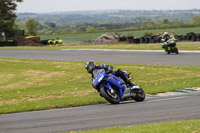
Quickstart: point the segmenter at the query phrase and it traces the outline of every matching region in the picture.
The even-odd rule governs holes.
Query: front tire
[[[100,89],[100,93],[106,100],[112,104],[119,104],[120,102],[120,98],[116,91],[113,92],[115,93],[111,93],[111,91],[104,87]]]
[[[140,89],[142,90],[140,92],[136,92],[136,94],[134,98],[133,98],[136,102],[140,102],[144,101],[145,97],[145,93],[141,87]]]

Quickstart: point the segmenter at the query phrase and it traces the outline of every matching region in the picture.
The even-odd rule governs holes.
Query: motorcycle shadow
[[[121,105],[130,104],[132,103],[133,104],[145,102],[145,100],[141,102],[137,102],[133,100],[129,100],[131,101],[122,101],[118,104],[115,104],[107,103],[107,105],[115,105],[113,106],[117,105]]]
[[[178,53],[180,54],[172,53],[169,54],[165,53],[159,53],[159,55],[178,55],[176,56],[180,55],[184,55],[184,53]]]

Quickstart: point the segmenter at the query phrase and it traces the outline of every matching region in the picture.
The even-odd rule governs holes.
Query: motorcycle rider
[[[176,40],[175,39],[173,35],[170,36],[168,32],[164,32],[162,40],[163,44],[162,42],[162,48],[164,48],[166,52],[167,50],[168,52],[168,46],[172,47],[176,45],[175,41],[173,41],[169,43],[166,42],[170,39]]]
[[[91,74],[91,78],[93,79],[94,75],[93,76],[93,71],[97,69],[104,69],[106,73],[112,73],[112,71],[114,75],[122,78],[125,83],[132,87],[135,85],[129,80],[127,76],[125,76],[123,71],[121,69],[117,69],[113,71],[113,66],[105,64],[99,64],[97,67],[94,61],[90,60],[91,61],[87,61],[85,65],[85,69],[87,69],[87,72]]]
[[[168,32],[164,32],[162,40],[165,42],[168,40],[169,40],[170,36],[169,36]]]
[[[162,39],[163,44],[162,42],[162,48],[164,48],[167,52],[167,42],[170,38],[169,34],[167,33],[169,32],[164,32]]]

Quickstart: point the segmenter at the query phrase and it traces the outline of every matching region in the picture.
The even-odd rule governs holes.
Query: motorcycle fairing
[[[113,89],[112,88],[111,84],[112,85],[115,86],[119,89],[120,97],[121,98],[122,98],[126,87],[125,87],[124,83],[122,79],[114,75],[113,74],[113,73],[108,74],[107,75],[103,69],[99,70],[98,70],[95,72],[99,74],[94,76],[96,77],[95,78],[92,83],[94,87],[98,86],[99,89],[101,88],[104,87],[108,89],[109,90]],[[100,85],[104,78],[105,79],[106,79],[107,84],[103,84],[99,87],[98,85]],[[99,90],[97,90],[99,91],[101,91]]]
[[[110,75],[109,78],[108,77],[106,81],[111,84],[117,87],[118,89],[119,87],[120,97],[121,98],[122,98],[125,90],[125,87],[123,83],[124,83],[122,79],[117,77],[114,75]]]
[[[95,75],[95,79],[93,79],[92,84],[94,86],[98,85],[106,75],[105,74],[103,69],[97,71],[100,71],[96,73],[101,73],[97,75]],[[100,81],[100,79],[101,79],[101,80]]]
[[[110,84],[105,84],[101,86],[100,87],[100,88],[104,87],[108,89],[110,92],[112,88]],[[121,88],[120,90],[119,88],[120,98],[121,100],[122,98],[124,93]]]

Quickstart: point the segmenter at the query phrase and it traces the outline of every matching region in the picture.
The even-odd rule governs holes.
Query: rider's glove
[[[92,84],[93,88],[97,89],[96,88],[95,80],[92,80]]]
[[[92,83],[93,88],[97,89],[96,88],[96,83],[95,85],[93,84]]]

